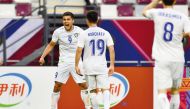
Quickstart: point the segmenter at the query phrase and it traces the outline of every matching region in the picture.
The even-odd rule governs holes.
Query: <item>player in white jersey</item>
[[[39,61],[39,62],[41,65],[45,63],[44,59],[50,52],[53,49],[57,42],[58,42],[59,46],[59,60],[58,67],[57,71],[55,75],[55,83],[53,92],[52,97],[52,105],[51,109],[57,109],[57,104],[60,94],[60,92],[62,84],[66,84],[67,81],[70,75],[71,74],[76,83],[80,86],[81,90],[81,98],[82,96],[82,99],[85,94],[85,89],[87,89],[86,81],[85,81],[83,76],[80,76],[76,73],[75,68],[75,55],[77,46],[78,38],[79,34],[84,31],[79,27],[73,25],[74,21],[74,15],[70,12],[65,12],[63,15],[63,26],[55,30],[52,36],[52,40],[51,41],[47,46],[42,55]],[[81,64],[82,66],[82,63]]]
[[[102,90],[97,91],[99,96],[99,91],[103,92],[104,109],[109,109],[110,105],[109,96],[109,83],[108,76],[112,74],[114,71],[114,62],[115,58],[114,45],[112,38],[109,32],[99,27],[97,27],[98,18],[98,14],[94,11],[89,11],[87,14],[87,25],[90,27],[82,33],[80,34],[78,42],[78,47],[76,53],[75,68],[78,74],[81,74],[79,66],[78,68],[79,63],[79,59],[80,59],[83,48],[84,48],[83,64],[84,66],[85,73],[87,77],[87,81],[89,90],[95,89],[97,88]],[[110,64],[109,69],[107,69],[107,65],[106,58],[105,53],[106,55],[106,50],[107,46],[109,51],[110,57]]]
[[[190,23],[188,17],[181,13],[173,9],[173,5],[175,4],[175,0],[154,0],[144,8],[143,13],[144,16],[153,20],[154,22],[154,32],[155,30],[152,52],[152,56],[155,61],[154,73],[157,87],[158,87],[158,96],[157,94],[159,107],[162,109],[179,109],[180,102],[179,89],[182,80],[184,64],[185,59],[184,58],[184,53],[182,40],[183,36],[189,36],[190,32]],[[171,100],[169,103],[169,101],[166,94],[168,89],[171,89]],[[164,7],[163,9],[155,9],[155,8],[159,2],[162,2]]]

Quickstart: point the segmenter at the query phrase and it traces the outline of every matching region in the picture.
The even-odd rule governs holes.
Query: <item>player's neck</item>
[[[64,29],[68,32],[71,32],[74,28],[73,24],[71,27],[72,28],[66,29],[66,28]]]
[[[164,8],[173,8],[173,6],[164,5]]]
[[[98,24],[91,23],[90,22],[89,27],[96,27],[97,25]]]

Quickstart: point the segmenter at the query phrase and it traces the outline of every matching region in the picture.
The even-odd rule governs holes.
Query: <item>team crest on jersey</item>
[[[79,35],[79,33],[74,33],[74,36],[77,38]]]

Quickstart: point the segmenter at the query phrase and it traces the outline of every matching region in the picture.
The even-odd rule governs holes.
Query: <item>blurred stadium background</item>
[[[85,29],[87,28],[85,20],[85,13],[89,10],[95,10],[99,13],[100,17],[99,26],[105,29],[111,33],[115,42],[116,60],[116,70],[122,73],[127,73],[123,69],[127,68],[132,69],[131,72],[135,69],[140,69],[134,72],[140,72],[144,73],[144,69],[147,73],[148,77],[144,77],[141,75],[145,82],[143,87],[150,88],[151,90],[150,94],[152,94],[152,69],[154,63],[151,57],[152,45],[154,32],[153,27],[154,25],[152,21],[144,18],[141,14],[142,10],[144,6],[151,2],[151,0],[90,0],[90,4],[85,0],[0,0],[0,57],[4,62],[3,66],[39,66],[38,60],[41,54],[45,47],[51,39],[51,36],[54,30],[62,25],[62,14],[66,11],[72,11],[75,15],[75,24]],[[189,68],[190,62],[190,44],[186,44],[188,45],[184,46],[186,59],[185,68],[184,78],[185,78],[182,88],[183,91],[181,95],[182,103],[180,109],[190,109],[190,94],[188,91],[190,87],[189,82],[190,72]],[[190,17],[190,0],[177,0],[176,4],[175,9],[182,12]],[[58,51],[58,44],[55,48],[46,58],[46,62],[45,66],[57,66],[59,52]],[[129,76],[131,80],[136,79],[139,74],[134,73],[131,77]],[[119,104],[125,108],[129,105],[124,102],[121,104]],[[150,109],[152,108],[144,106],[140,109]],[[121,107],[117,107],[113,109],[122,109]],[[61,98],[63,102],[64,104],[65,98]],[[161,5],[156,8],[162,8]],[[146,94],[150,93],[147,90]],[[139,109],[137,108],[129,108],[132,109]],[[146,81],[150,79],[151,81]]]

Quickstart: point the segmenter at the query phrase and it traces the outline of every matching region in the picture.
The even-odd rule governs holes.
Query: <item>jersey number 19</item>
[[[96,40],[92,39],[89,44],[90,47],[91,45],[92,52],[92,56],[96,56],[94,55],[97,54],[96,52],[98,52],[98,57],[99,56],[101,56],[104,52],[105,46],[104,48],[105,44],[104,40],[100,39]]]

